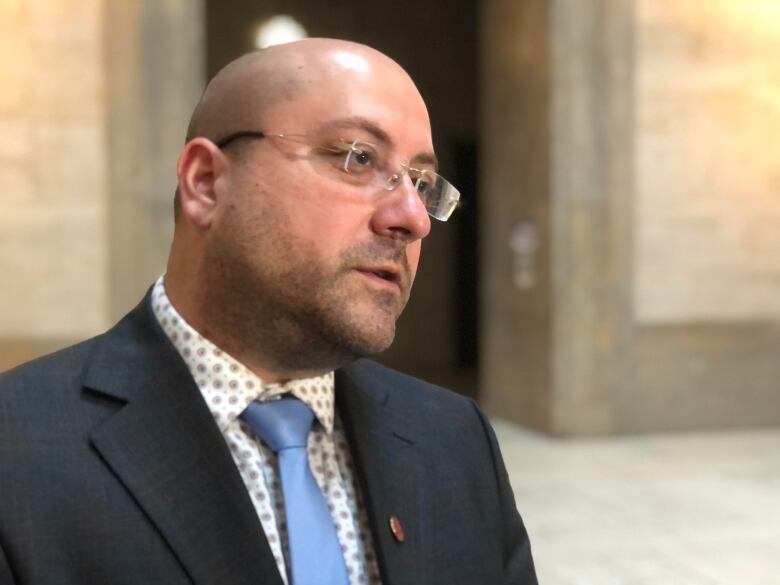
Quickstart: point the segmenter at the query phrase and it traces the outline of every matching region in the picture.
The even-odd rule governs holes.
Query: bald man
[[[458,203],[458,190],[437,173],[427,109],[412,80],[393,60],[367,47],[343,41],[315,39],[270,48],[238,58],[212,79],[195,110],[177,167],[174,237],[167,270],[137,307],[107,333],[0,375],[0,585],[128,584],[203,585],[424,585],[529,585],[537,583],[528,541],[492,429],[473,401],[361,359],[384,350],[393,341],[396,321],[407,301],[431,219],[446,221]],[[303,436],[293,447],[303,466],[289,472],[290,452],[270,437],[268,428],[288,424],[280,405],[306,420]]]

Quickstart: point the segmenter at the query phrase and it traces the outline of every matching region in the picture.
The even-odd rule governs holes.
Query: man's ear
[[[199,228],[204,229],[209,228],[217,206],[218,198],[216,187],[217,180],[226,168],[228,161],[220,149],[212,142],[205,138],[200,137],[192,140],[186,144],[177,162],[177,172],[180,210],[181,218]]]

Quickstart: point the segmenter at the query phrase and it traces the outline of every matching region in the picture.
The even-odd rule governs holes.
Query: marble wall
[[[0,285],[0,340],[17,339],[77,338],[97,332],[108,324],[106,143],[106,106],[102,59],[102,0],[14,0],[0,2],[0,50],[5,57],[0,62]]]
[[[697,4],[659,0],[636,1],[635,138],[632,146],[635,170],[633,260],[631,385],[619,394],[618,427],[630,430],[650,430],[747,427],[780,424],[780,360],[780,162],[780,66],[776,57],[780,48],[780,4],[765,0],[717,0]]]
[[[780,3],[763,0],[710,0],[704,4],[670,0],[642,0],[637,3],[636,98],[636,140],[633,150],[636,162],[635,249],[636,279],[634,293],[635,314],[642,323],[731,322],[780,318],[780,114]]]

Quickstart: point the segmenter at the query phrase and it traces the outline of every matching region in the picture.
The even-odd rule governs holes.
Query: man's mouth
[[[396,287],[401,288],[403,279],[400,269],[388,266],[383,266],[379,267],[358,267],[357,270],[362,273],[368,275],[377,279],[396,286]]]

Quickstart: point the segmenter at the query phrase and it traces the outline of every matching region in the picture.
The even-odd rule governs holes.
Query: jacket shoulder
[[[0,373],[0,401],[15,389],[22,390],[39,387],[45,388],[60,387],[69,387],[76,383],[80,386],[81,378],[91,360],[105,359],[106,355],[100,354],[100,346],[121,348],[141,344],[145,341],[142,337],[154,328],[150,302],[150,290],[142,301],[109,330],[84,341],[25,363],[5,372]]]
[[[413,410],[416,414],[424,417],[455,416],[472,418],[474,413],[478,408],[474,400],[443,387],[395,370],[368,359],[361,359],[344,368],[343,373],[355,384],[373,395],[377,399],[382,401],[385,396],[391,403],[405,405],[405,408]]]
[[[22,364],[0,374],[0,399],[3,394],[16,388],[22,389],[47,385],[63,385],[63,382],[76,379],[82,372],[86,361],[100,336],[92,338]]]
[[[392,384],[394,389],[400,392],[408,392],[421,393],[430,399],[460,402],[471,402],[470,399],[449,389],[390,368],[370,359],[361,359],[342,369],[356,381],[386,384]]]

